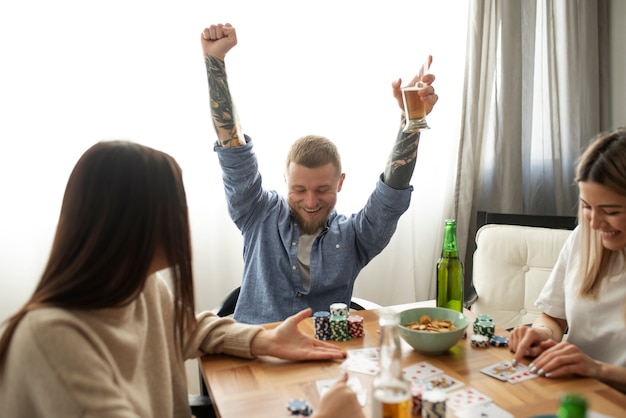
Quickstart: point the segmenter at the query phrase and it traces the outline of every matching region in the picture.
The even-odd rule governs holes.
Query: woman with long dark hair
[[[184,360],[205,354],[222,353],[244,357],[270,355],[291,360],[337,359],[346,356],[340,348],[305,335],[298,330],[297,324],[312,312],[305,310],[289,318],[273,330],[237,323],[229,318],[220,318],[210,313],[195,314],[189,222],[181,169],[172,157],[162,152],[128,141],[107,141],[95,144],[80,158],[69,179],[50,256],[40,281],[27,303],[8,320],[0,342],[0,415],[10,417],[75,417],[94,416],[121,417],[190,416],[187,393]],[[319,417],[360,416],[362,412],[355,395],[346,385],[344,377],[323,399],[316,413]],[[170,267],[169,283],[157,273]]]

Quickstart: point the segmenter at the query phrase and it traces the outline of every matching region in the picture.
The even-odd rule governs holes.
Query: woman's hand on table
[[[360,418],[364,418],[363,410],[354,391],[347,385],[348,375],[346,374],[336,382],[321,398],[319,406],[315,411],[312,418],[337,418],[341,417]]]
[[[558,343],[552,340],[544,342],[545,350],[536,358],[529,365],[531,372],[550,378],[553,377],[561,377],[575,375],[597,378],[600,378],[601,364],[583,353],[578,347],[570,343],[564,341]]]
[[[567,323],[564,319],[560,319],[541,313],[539,317],[533,322],[532,326],[517,326],[511,333],[509,340],[509,346],[511,351],[516,353],[513,359],[513,364],[519,363],[524,356],[536,357],[555,344],[563,338],[563,334],[567,328]]]
[[[316,360],[341,359],[346,357],[346,352],[336,345],[316,339],[301,332],[298,327],[299,323],[311,315],[312,310],[309,308],[292,315],[275,328],[259,332],[252,341],[251,348],[251,353],[255,356],[266,355],[288,360]]]
[[[512,330],[509,339],[509,345],[510,351],[516,353],[513,359],[513,363],[515,364],[520,362],[524,356],[532,357],[536,357],[551,345],[548,343],[551,341],[544,328],[533,328],[523,325]]]

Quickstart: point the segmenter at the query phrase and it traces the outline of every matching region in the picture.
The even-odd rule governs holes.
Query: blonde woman
[[[514,362],[519,362],[526,355],[535,358],[530,365],[533,372],[549,378],[576,375],[596,378],[626,392],[626,129],[621,128],[612,132],[602,134],[593,139],[582,155],[577,168],[576,180],[579,190],[579,225],[566,242],[550,277],[536,302],[542,313],[531,327],[521,326],[511,332],[510,350],[515,352]]]

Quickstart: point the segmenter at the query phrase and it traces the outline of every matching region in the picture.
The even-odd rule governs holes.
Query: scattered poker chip
[[[301,399],[293,399],[288,402],[287,408],[291,413],[291,415],[297,415],[308,416],[312,415],[313,410],[309,403],[305,400]]]
[[[489,337],[479,334],[473,334],[471,337],[471,345],[474,347],[481,348],[485,348],[489,346]]]
[[[495,336],[494,334],[494,336],[490,338],[490,344],[493,346],[500,347],[504,347],[508,345],[509,341],[510,340],[506,337],[502,336]]]

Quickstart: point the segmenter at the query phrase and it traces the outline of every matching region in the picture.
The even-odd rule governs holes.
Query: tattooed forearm
[[[420,133],[404,133],[401,126],[397,138],[387,163],[384,174],[384,182],[391,187],[397,189],[405,189],[409,187],[411,178],[416,164],[417,152],[419,143]]]
[[[243,145],[245,141],[241,133],[238,123],[237,117],[228,86],[224,61],[208,55],[205,59],[210,96],[210,101],[211,113],[214,126],[220,145],[224,147],[229,147]]]

